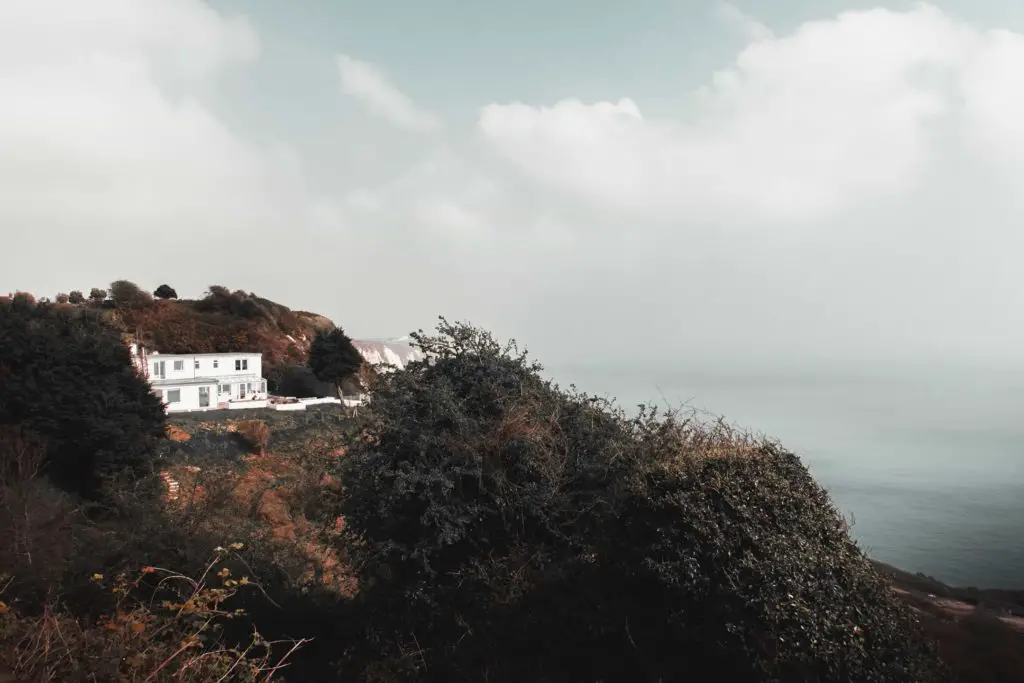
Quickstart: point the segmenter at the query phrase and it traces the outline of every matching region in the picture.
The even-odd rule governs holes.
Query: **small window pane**
[[[180,390],[168,390],[167,395],[167,402],[172,404],[175,403],[180,403]]]
[[[174,370],[178,371],[183,370],[184,364],[183,360],[177,360],[175,361],[174,362]]]

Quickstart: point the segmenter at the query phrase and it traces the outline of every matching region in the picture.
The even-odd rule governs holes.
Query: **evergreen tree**
[[[26,428],[43,437],[47,444],[46,473],[58,486],[92,498],[100,494],[104,478],[143,465],[155,442],[164,435],[165,413],[159,400],[151,391],[147,382],[136,371],[118,333],[104,324],[94,311],[59,309],[41,305],[29,308],[12,303],[0,307],[0,424]]]
[[[311,345],[309,357],[309,366],[318,380],[334,384],[340,397],[343,383],[357,373],[363,362],[362,356],[342,329],[338,327],[328,332],[320,332]]]

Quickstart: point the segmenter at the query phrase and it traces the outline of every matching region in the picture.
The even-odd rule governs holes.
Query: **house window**
[[[173,363],[173,368],[175,371],[179,371],[183,370],[184,365],[184,361],[182,360],[175,360]]]
[[[235,364],[235,371],[248,370],[248,359],[236,359]]]
[[[194,369],[198,370],[199,368],[200,370],[200,362],[197,358],[195,361],[194,359]]]
[[[212,364],[214,369],[218,368],[219,364],[219,360],[217,359],[213,359]]]
[[[235,363],[235,370],[239,372],[242,368],[242,361],[236,358]]]
[[[180,389],[176,389],[174,390],[167,390],[167,403],[172,404],[181,402],[180,393]]]
[[[225,384],[220,386],[220,393],[225,394],[229,394],[231,391],[231,385],[229,384]]]

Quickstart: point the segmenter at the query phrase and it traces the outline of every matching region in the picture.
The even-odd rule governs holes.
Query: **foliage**
[[[112,299],[117,306],[129,308],[134,307],[144,307],[152,303],[152,296],[138,287],[135,283],[125,280],[118,280],[111,283],[109,291]]]
[[[161,299],[177,299],[178,296],[175,290],[166,284],[161,284],[153,293],[154,296]]]
[[[338,327],[328,332],[319,332],[310,347],[309,358],[309,367],[320,381],[333,383],[338,389],[338,396],[342,393],[341,386],[348,379],[357,374],[363,362],[362,356],[342,329]]]
[[[306,365],[284,364],[270,369],[266,374],[269,390],[276,395],[301,398],[314,397],[325,397],[335,395],[336,387],[332,384],[317,379],[310,368]]]
[[[89,299],[92,303],[97,304],[101,303],[107,298],[108,294],[107,290],[102,288],[92,287],[89,294]]]
[[[59,304],[65,304],[69,303],[70,299],[69,295],[65,293],[58,293],[55,297],[55,302]]]
[[[604,401],[562,389],[540,378],[540,368],[512,345],[501,346],[487,332],[442,320],[436,336],[414,335],[415,342],[432,359],[377,378],[366,438],[352,446],[339,466],[344,495],[340,505],[362,588],[357,602],[367,635],[349,648],[347,665],[367,679],[434,681],[611,681],[703,679],[713,669],[716,678],[739,681],[863,681],[920,683],[944,679],[933,647],[921,637],[912,613],[901,604],[851,540],[840,516],[797,458],[776,445],[691,416],[645,410],[632,419]]]
[[[99,493],[102,481],[127,469],[142,467],[153,444],[164,435],[165,414],[159,400],[153,395],[147,382],[137,374],[117,332],[104,325],[93,311],[52,309],[48,305],[27,309],[11,304],[0,310],[0,424],[26,428],[47,440],[47,458],[42,470],[61,487],[92,497]]]
[[[85,298],[81,290],[72,290],[68,296],[68,302],[75,305],[79,305],[85,303]]]
[[[243,616],[245,611],[232,607],[236,593],[252,585],[247,577],[234,578],[225,561],[229,551],[219,547],[217,554],[197,579],[157,567],[145,567],[133,577],[121,573],[109,582],[100,573],[92,576],[98,590],[114,596],[111,611],[92,623],[85,623],[51,604],[40,616],[20,616],[0,601],[0,654],[15,675],[22,679],[76,682],[169,681],[228,681],[247,682],[281,680],[276,675],[304,641],[271,644],[255,632],[241,648],[224,641],[224,624]]]
[[[271,431],[265,422],[261,420],[241,420],[236,423],[236,431],[244,440],[254,453],[261,454],[265,451],[270,439]]]
[[[36,305],[36,298],[31,293],[27,292],[18,291],[14,293],[11,302],[12,306],[17,309],[23,310],[31,308]]]

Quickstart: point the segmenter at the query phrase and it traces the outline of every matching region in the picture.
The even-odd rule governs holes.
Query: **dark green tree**
[[[101,303],[107,298],[108,294],[107,290],[102,288],[93,287],[90,291],[89,295],[89,299],[92,303],[97,304]]]
[[[319,332],[311,344],[308,363],[310,368],[317,379],[334,384],[340,397],[344,382],[356,375],[363,362],[362,356],[342,329],[338,327],[328,332]]]
[[[178,296],[175,290],[167,284],[161,284],[153,293],[154,296],[161,299],[177,299]]]
[[[391,681],[561,681],[570,682],[685,681],[711,678],[746,683],[936,682],[946,675],[932,646],[924,640],[908,607],[900,602],[850,538],[842,518],[796,456],[774,444],[689,415],[642,412],[631,418],[604,400],[561,389],[540,377],[540,367],[514,348],[469,325],[442,322],[436,336],[414,335],[415,343],[431,359],[379,377],[366,415],[368,430],[338,463],[345,493],[335,511],[344,517],[360,585],[354,613],[367,625],[365,637],[352,639],[345,665],[357,672],[369,669]]]
[[[81,304],[85,302],[85,298],[83,294],[80,290],[73,290],[68,294],[68,299],[69,303],[77,305]]]
[[[0,308],[0,424],[28,429],[44,438],[47,444],[45,473],[62,488],[90,497],[99,496],[106,478],[145,466],[153,445],[164,435],[165,413],[159,400],[153,395],[146,380],[137,373],[119,334],[105,325],[93,310],[60,309],[41,305],[34,308],[17,307],[13,303]]]

